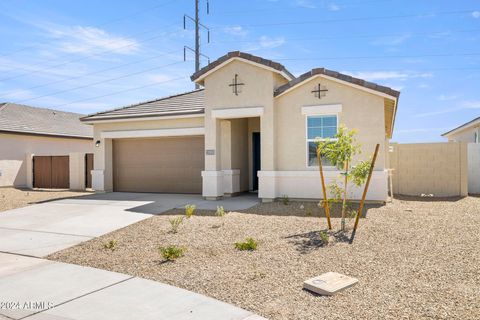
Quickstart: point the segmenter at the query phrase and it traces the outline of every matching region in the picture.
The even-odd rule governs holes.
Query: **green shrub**
[[[159,247],[160,254],[161,254],[163,258],[167,261],[173,261],[183,256],[186,249],[184,248],[178,247],[174,245],[171,245],[167,247]]]
[[[194,205],[186,205],[185,208],[185,214],[187,218],[191,218],[194,214],[196,209],[196,206]]]
[[[171,232],[173,233],[177,233],[180,226],[183,222],[184,217],[182,216],[178,216],[180,217],[170,219],[169,221],[171,225]]]
[[[329,234],[325,231],[320,231],[320,234],[319,234],[322,241],[326,246],[329,242]]]
[[[106,249],[112,250],[112,251],[116,249],[117,247],[117,241],[113,240],[109,240],[108,242],[103,243],[103,248]]]
[[[244,242],[236,242],[235,244],[235,248],[238,250],[243,251],[247,250],[249,251],[253,251],[257,249],[258,242],[252,238],[251,237],[247,237]]]
[[[287,196],[289,195],[283,195],[282,200],[281,200],[284,205],[289,205],[290,201],[289,197]]]
[[[217,206],[217,209],[215,215],[216,213],[216,216],[220,217],[224,217],[225,215],[225,211],[223,206]]]

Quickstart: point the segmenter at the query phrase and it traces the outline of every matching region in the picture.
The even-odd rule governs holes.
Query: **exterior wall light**
[[[100,140],[97,140],[95,144],[95,147],[99,147],[101,143]]]

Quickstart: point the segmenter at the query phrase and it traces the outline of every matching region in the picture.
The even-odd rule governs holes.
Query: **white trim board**
[[[135,117],[128,117],[128,118],[124,116],[118,116],[114,118],[106,119],[91,120],[81,121],[85,124],[108,123],[123,122],[148,121],[176,119],[199,118],[204,118],[204,114],[196,114],[194,115],[185,115],[163,116],[157,116]]]
[[[205,127],[194,127],[192,128],[183,128],[161,129],[133,130],[113,131],[105,131],[101,132],[101,138],[104,139],[135,138],[149,138],[158,137],[181,136],[186,136],[205,135]]]
[[[213,109],[211,112],[212,118],[225,119],[245,118],[262,116],[264,112],[264,107],[244,107],[242,108],[233,108],[217,109]]]

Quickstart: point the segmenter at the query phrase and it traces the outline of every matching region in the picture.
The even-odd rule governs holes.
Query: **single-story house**
[[[258,197],[265,201],[286,196],[292,198],[319,199],[322,193],[315,153],[315,137],[332,138],[341,124],[358,130],[358,139],[362,146],[362,158],[370,158],[378,142],[380,148],[367,199],[385,201],[387,197],[387,173],[388,143],[392,135],[399,96],[399,92],[392,89],[323,68],[316,68],[296,78],[280,63],[238,51],[228,53],[192,75],[192,81],[204,87],[202,89],[90,115],[80,119],[85,123],[93,125],[96,148],[93,175],[93,188],[99,191],[161,192],[202,194],[206,199],[217,199],[242,192],[258,190]],[[327,182],[339,178],[339,171],[329,166],[326,175]],[[362,189],[351,188],[350,198],[360,198]]]
[[[449,140],[448,141],[462,142],[475,143],[480,143],[480,116],[474,119],[451,130],[441,135]]]
[[[79,118],[84,115],[79,114],[42,108],[38,108],[11,103],[0,103],[0,187],[12,186],[23,187],[31,186],[27,181],[32,175],[31,156],[67,156],[72,152],[93,153],[93,131],[91,127],[80,122]]]

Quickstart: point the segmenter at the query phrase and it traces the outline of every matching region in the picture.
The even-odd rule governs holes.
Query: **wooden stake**
[[[353,230],[353,232],[355,232],[357,228],[360,217],[362,213],[365,200],[371,178],[378,153],[380,144],[377,144],[375,150],[374,154],[370,168],[368,177],[365,186],[360,204],[356,218]]]
[[[323,193],[323,197],[325,213],[327,220],[328,225],[328,229],[331,230],[332,228],[331,224],[329,206],[328,202],[326,189],[324,177],[322,164],[321,159],[321,154],[320,149],[321,148],[317,147],[317,159],[319,167],[321,181]]]
[[[344,166],[345,173],[344,180],[344,195],[342,203],[341,220],[341,230],[344,231],[345,231],[345,223],[346,213],[345,215],[346,207],[347,196],[348,178],[348,173],[349,163],[347,160]]]

